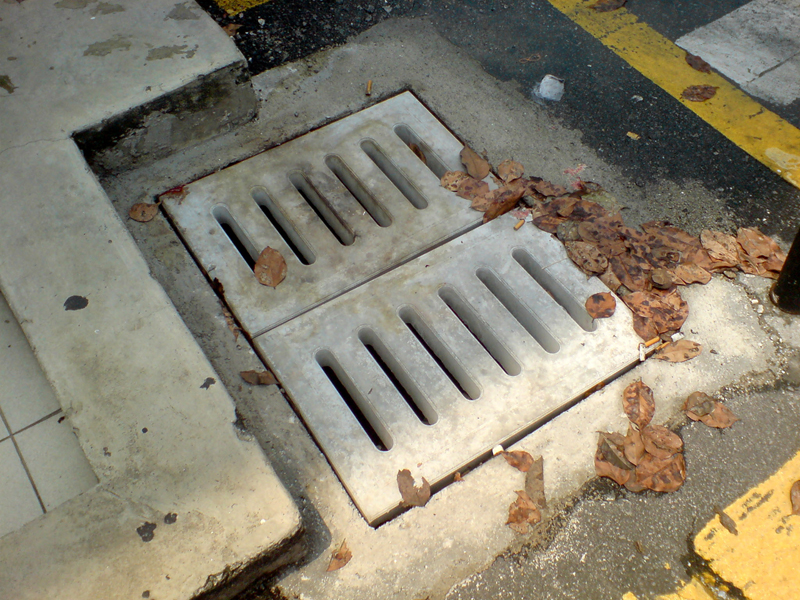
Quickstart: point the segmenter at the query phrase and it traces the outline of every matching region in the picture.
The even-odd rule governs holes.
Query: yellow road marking
[[[215,0],[215,2],[221,9],[226,11],[230,15],[235,15],[254,7],[268,2],[270,0]]]
[[[657,600],[717,600],[717,596],[713,595],[704,585],[697,580],[692,579],[675,592],[658,596]],[[631,591],[623,595],[622,600],[639,600]]]
[[[800,452],[764,483],[753,488],[724,510],[734,520],[739,535],[734,535],[722,527],[718,517],[713,518],[694,539],[695,550],[710,563],[711,569],[723,579],[742,589],[749,600],[796,600],[800,586],[800,515],[791,515],[790,489],[793,483],[800,479]]]
[[[548,0],[559,10],[648,78],[675,98],[742,149],[795,186],[800,188],[800,130],[767,109],[716,73],[706,74],[692,69],[685,61],[685,52],[623,8],[608,12],[598,12],[590,7],[594,0]],[[718,88],[714,97],[704,102],[693,102],[682,99],[681,94],[689,85],[713,85]]]

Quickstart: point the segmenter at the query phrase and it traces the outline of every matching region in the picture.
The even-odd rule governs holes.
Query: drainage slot
[[[395,133],[434,174],[439,180],[449,170],[437,155],[431,150],[430,146],[419,137],[411,128],[404,124],[401,124],[394,127]]]
[[[354,235],[342,221],[329,204],[319,193],[316,189],[302,172],[297,171],[289,175],[289,179],[291,183],[317,215],[341,244],[347,246],[352,245],[355,239]]]
[[[242,229],[232,217],[226,207],[219,205],[212,208],[212,215],[248,266],[252,270],[259,254]]]
[[[534,315],[517,297],[504,281],[487,268],[480,268],[476,273],[478,278],[512,315],[545,350],[551,354],[559,351],[560,347],[557,341]]]
[[[497,338],[494,333],[468,302],[453,288],[448,285],[440,289],[438,293],[440,297],[448,307],[502,369],[508,375],[515,376],[520,374],[521,368],[519,364]]]
[[[416,209],[423,209],[428,206],[428,202],[410,181],[401,171],[372,140],[365,140],[361,142],[361,148],[367,155],[408,200]]]
[[[274,203],[264,187],[255,187],[251,192],[252,197],[280,236],[301,263],[305,265],[309,265],[314,263],[316,259],[314,254],[282,212]]]
[[[572,319],[583,329],[588,332],[596,331],[596,325],[594,321],[584,308],[567,290],[564,286],[549,273],[524,249],[516,249],[512,251],[512,256],[537,283],[554,298],[557,303],[562,306]]]
[[[339,156],[334,155],[326,156],[325,164],[379,226],[384,227],[388,227],[392,222],[390,217],[383,207],[377,201]]]
[[[365,328],[359,331],[359,339],[363,344],[372,357],[388,378],[420,421],[426,425],[432,425],[438,420],[438,416],[415,382],[378,336],[371,329]]]
[[[426,324],[412,308],[406,306],[399,310],[399,316],[413,334],[428,353],[456,387],[467,399],[474,400],[480,396],[480,389],[449,349],[433,330]]]
[[[388,431],[375,414],[371,407],[332,353],[328,349],[317,351],[316,358],[317,362],[336,390],[342,398],[364,431],[378,450],[387,452],[392,446],[392,440]]]

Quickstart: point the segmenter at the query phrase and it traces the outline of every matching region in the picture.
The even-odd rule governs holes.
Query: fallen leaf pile
[[[608,477],[632,491],[637,492],[646,489],[662,492],[672,492],[680,488],[687,476],[683,454],[683,441],[679,436],[665,427],[651,424],[655,411],[655,403],[652,390],[640,380],[627,385],[623,393],[623,409],[630,422],[627,434],[600,432],[595,459],[595,466],[598,476]],[[691,419],[715,428],[727,428],[739,419],[724,404],[701,392],[690,393],[684,404],[684,411]]]
[[[616,433],[600,432],[595,459],[596,472],[600,476],[606,476],[630,490],[636,492],[648,489],[660,492],[669,492],[678,490],[685,480],[686,474],[682,439],[666,427],[650,424],[655,411],[655,403],[651,389],[640,380],[628,385],[623,394],[623,408],[631,423],[626,436]]]
[[[740,228],[735,236],[717,231],[704,230],[698,238],[664,221],[646,222],[638,229],[626,226],[619,211],[622,206],[598,184],[578,180],[574,192],[536,177],[525,177],[522,166],[514,161],[505,161],[498,166],[498,189],[490,190],[488,184],[469,173],[480,175],[486,168],[476,171],[474,163],[478,155],[471,151],[462,159],[469,172],[447,172],[441,179],[441,186],[472,202],[471,207],[484,213],[484,223],[522,204],[523,210],[513,213],[521,218],[528,216],[538,228],[554,235],[563,242],[571,260],[587,275],[596,275],[613,291],[619,295],[634,314],[634,329],[646,342],[661,336],[665,339],[679,330],[688,316],[689,307],[679,294],[679,286],[710,281],[713,273],[731,270],[777,279],[786,257],[775,241],[754,228]]]

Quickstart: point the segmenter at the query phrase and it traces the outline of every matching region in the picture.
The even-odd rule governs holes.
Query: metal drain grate
[[[187,185],[184,199],[164,195],[164,206],[211,279],[216,279],[224,286],[225,298],[244,327],[252,335],[259,334],[479,224],[481,215],[470,209],[468,203],[440,187],[439,179],[445,171],[460,168],[459,153],[463,146],[413,95],[407,92]],[[268,246],[279,250],[289,264],[286,280],[274,289],[258,285],[251,267],[261,251]],[[425,157],[424,162],[410,149],[413,143]]]
[[[373,526],[393,516],[401,503],[396,481],[397,470],[408,468],[435,485],[445,483],[454,472],[487,456],[493,446],[524,434],[589,390],[638,360],[638,343],[629,312],[620,301],[614,317],[593,322],[583,307],[587,296],[607,289],[596,278],[587,279],[569,260],[561,244],[530,225],[513,232],[513,221],[502,217],[254,339],[260,354],[275,372],[363,515]]]

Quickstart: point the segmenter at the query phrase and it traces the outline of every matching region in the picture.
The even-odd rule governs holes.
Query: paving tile
[[[8,439],[0,443],[0,481],[2,485],[0,489],[0,537],[15,530],[43,513],[27,476],[12,441]]]
[[[778,104],[789,105],[800,97],[800,53],[784,63],[742,86],[744,90],[758,97],[767,99]]]
[[[15,432],[58,410],[60,406],[26,338],[9,307],[4,297],[0,294],[0,380],[3,384],[0,388],[0,406],[11,430]],[[0,432],[0,437],[5,437],[5,432]]]
[[[49,511],[65,501],[91,488],[97,483],[97,479],[89,464],[67,419],[61,420],[64,415],[58,414],[23,431],[15,437],[21,453],[36,485],[45,507]]]

